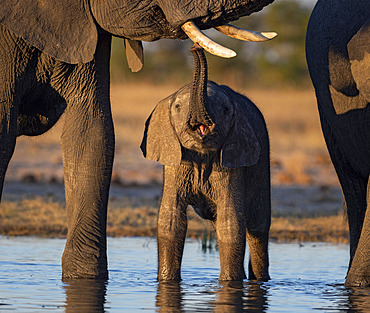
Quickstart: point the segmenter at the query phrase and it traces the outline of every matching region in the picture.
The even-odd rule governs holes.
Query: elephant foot
[[[105,271],[101,273],[96,274],[92,274],[77,272],[71,272],[65,271],[63,270],[62,276],[63,280],[76,279],[99,279],[104,280],[108,279],[108,271]]]
[[[249,280],[255,281],[266,282],[270,280],[270,278],[269,274],[262,274],[264,275],[251,276],[250,275]]]
[[[86,261],[76,260],[65,255],[62,260],[62,275],[63,279],[108,279],[107,260],[91,260]]]
[[[244,270],[244,269],[238,272],[222,272],[219,277],[219,281],[221,282],[232,281],[242,281],[247,278],[246,277]]]
[[[351,275],[349,274],[346,279],[345,286],[348,287],[369,287],[370,285],[370,276],[366,275],[366,276],[355,275]]]

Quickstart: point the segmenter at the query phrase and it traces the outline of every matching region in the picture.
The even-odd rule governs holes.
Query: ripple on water
[[[187,240],[183,260],[182,283],[157,284],[156,279],[157,256],[155,239],[142,238],[108,238],[108,248],[110,277],[107,282],[88,280],[61,281],[60,261],[65,241],[60,239],[14,238],[0,237],[0,311],[35,312],[132,312],[140,311],[203,312],[306,312],[314,310],[329,312],[355,311],[360,312],[370,312],[370,290],[365,288],[347,288],[343,285],[348,259],[348,245],[308,244],[270,244],[270,267],[272,280],[266,283],[245,282],[241,283],[219,283],[217,279],[219,271],[219,260],[217,251],[202,252],[200,244],[194,240]]]

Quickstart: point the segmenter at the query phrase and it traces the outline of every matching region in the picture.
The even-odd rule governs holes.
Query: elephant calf
[[[244,264],[245,247],[247,238],[250,253],[249,270],[249,279],[268,280],[268,241],[271,216],[269,148],[269,139],[263,116],[256,106],[247,98],[225,86],[207,81],[206,59],[201,49],[192,49],[196,64],[193,84],[187,85],[158,104],[147,121],[141,149],[146,158],[164,163],[164,186],[158,221],[158,281],[180,280],[180,269],[187,227],[187,206],[191,205],[198,215],[213,222],[217,233],[221,265],[220,280],[241,280],[245,279]]]

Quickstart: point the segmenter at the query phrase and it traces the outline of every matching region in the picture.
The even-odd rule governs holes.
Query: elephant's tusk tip
[[[261,35],[269,40],[273,39],[274,38],[278,35],[276,32],[261,32]]]
[[[237,54],[235,51],[228,49],[229,51],[226,53],[222,55],[222,57],[227,58],[232,58],[238,55]]]

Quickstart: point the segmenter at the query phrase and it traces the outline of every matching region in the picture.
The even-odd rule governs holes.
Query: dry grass
[[[342,243],[349,243],[349,236],[348,225],[342,213],[338,215],[315,218],[273,218],[270,237],[271,240],[275,240],[279,242],[315,242],[319,241],[323,242]]]
[[[44,237],[65,237],[67,234],[67,223],[64,205],[44,198],[37,198],[33,199],[26,199],[15,202],[4,201],[1,205],[0,216],[0,235],[17,236],[27,236],[34,235]]]
[[[32,199],[24,200],[17,202],[5,202],[1,204],[0,219],[0,234],[8,236],[20,236],[29,235],[45,237],[65,237],[67,233],[67,220],[64,204],[40,197]],[[270,239],[280,242],[288,242],[323,241],[337,243],[348,243],[348,227],[342,215],[336,215],[327,217],[313,218],[276,217],[272,219],[272,224],[270,234]],[[109,208],[108,215],[107,231],[108,235],[113,237],[130,236],[143,236],[156,237],[157,208],[148,206],[146,207],[123,207]],[[205,234],[214,232],[213,227],[209,221],[201,220],[190,207],[188,210],[188,229],[187,236],[194,238],[202,238]]]

